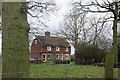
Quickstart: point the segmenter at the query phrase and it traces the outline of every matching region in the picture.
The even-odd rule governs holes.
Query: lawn
[[[31,68],[30,69],[31,73],[30,74],[31,78],[104,78],[104,67],[92,66],[73,65],[59,65],[43,64],[31,64]],[[114,70],[114,77],[115,77],[119,76],[117,74],[118,70],[116,67]]]

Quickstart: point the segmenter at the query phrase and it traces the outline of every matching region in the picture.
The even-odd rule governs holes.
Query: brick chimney
[[[50,37],[50,33],[51,32],[47,31],[45,32],[45,36]]]

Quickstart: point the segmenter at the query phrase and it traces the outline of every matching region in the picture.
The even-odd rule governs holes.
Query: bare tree
[[[114,19],[113,24],[113,52],[115,59],[116,62],[118,60],[117,55],[118,51],[117,53],[118,49],[117,51],[117,29],[118,15],[118,2],[112,2],[111,0],[111,2],[107,0],[103,0],[103,2],[99,3],[101,2],[97,2],[99,1],[97,0],[93,1],[90,1],[92,2],[88,4],[84,4],[80,1],[79,3],[79,1],[74,3],[74,5],[77,5],[78,6],[78,10],[79,9],[86,12],[87,10],[87,12],[98,13],[110,13],[113,15],[108,17],[111,18],[113,18]],[[93,7],[95,8],[90,8]]]
[[[68,16],[67,14],[64,20],[62,29],[60,31],[61,34],[64,35],[65,38],[69,40],[76,50],[77,48],[78,40],[79,40],[81,33],[86,22],[86,16],[85,18],[86,14],[87,13],[80,12],[82,13],[76,13],[76,9],[72,10],[71,11]]]
[[[108,20],[109,22],[108,18],[105,18],[106,14],[105,16],[96,18],[95,16],[93,17],[91,17],[90,21],[89,19],[90,23],[89,26],[91,26],[88,33],[89,36],[88,37],[90,36],[90,38],[88,40],[89,43],[93,43],[92,44],[97,46],[98,42],[100,39],[101,35],[104,35],[105,37],[104,32],[106,27],[108,30],[109,27],[107,25]],[[89,34],[90,34],[91,35],[89,35]],[[109,35],[108,34],[108,36],[109,36]],[[106,37],[107,37],[107,36],[106,35]]]
[[[113,61],[117,62],[118,60],[118,53],[117,40],[117,36],[118,38],[117,33],[117,25],[118,21],[120,18],[119,19],[118,8],[119,10],[118,2],[119,4],[118,0],[115,0],[113,3],[112,0],[111,1],[107,0],[102,0],[102,2],[98,2],[98,0],[94,0],[96,1],[90,1],[92,2],[88,4],[84,4],[80,1],[79,3],[79,1],[74,3],[76,5],[77,5],[80,10],[86,11],[89,12],[87,11],[94,13],[110,13],[114,16],[110,16],[113,18],[113,50],[114,60],[111,60],[112,64],[111,62],[110,64],[108,59],[106,63],[107,65],[107,62],[110,67],[109,70],[110,68],[111,72],[110,76],[106,76],[109,75],[108,70],[107,72],[108,68],[107,70],[108,67],[105,68],[106,79],[107,78],[113,78],[113,65],[114,65],[112,61]],[[107,58],[110,59],[110,58],[113,59],[112,57]],[[95,7],[93,8],[90,7]]]

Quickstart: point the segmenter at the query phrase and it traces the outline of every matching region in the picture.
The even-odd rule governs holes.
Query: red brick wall
[[[47,51],[47,46],[42,46],[40,45],[40,41],[38,40],[36,45],[35,43],[35,39],[32,44],[31,51],[31,57],[35,57],[35,55],[40,55],[41,51],[41,46],[42,48],[42,53],[45,53],[46,55],[46,59],[47,57],[47,53],[52,54],[59,54],[59,60],[60,58],[60,54],[63,54],[63,58],[64,61],[65,59],[65,55],[64,54],[70,54],[69,55],[69,61],[70,59],[71,47],[69,49],[66,53],[65,48],[66,47],[59,47],[59,51],[56,51],[56,46],[51,46],[51,51]],[[51,61],[51,60],[50,59],[50,61]]]

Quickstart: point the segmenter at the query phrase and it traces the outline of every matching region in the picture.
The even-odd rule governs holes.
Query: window
[[[48,53],[47,58],[50,59],[51,57],[50,53],[49,55]]]
[[[37,44],[37,40],[35,40],[35,44]]]
[[[59,59],[59,54],[56,54],[56,59]]]
[[[65,54],[65,59],[68,59],[68,55],[70,54]]]
[[[48,46],[47,49],[47,51],[51,51],[51,46]]]
[[[67,48],[66,46],[65,51],[68,51],[68,47]]]
[[[56,51],[59,51],[59,47],[56,47]]]

